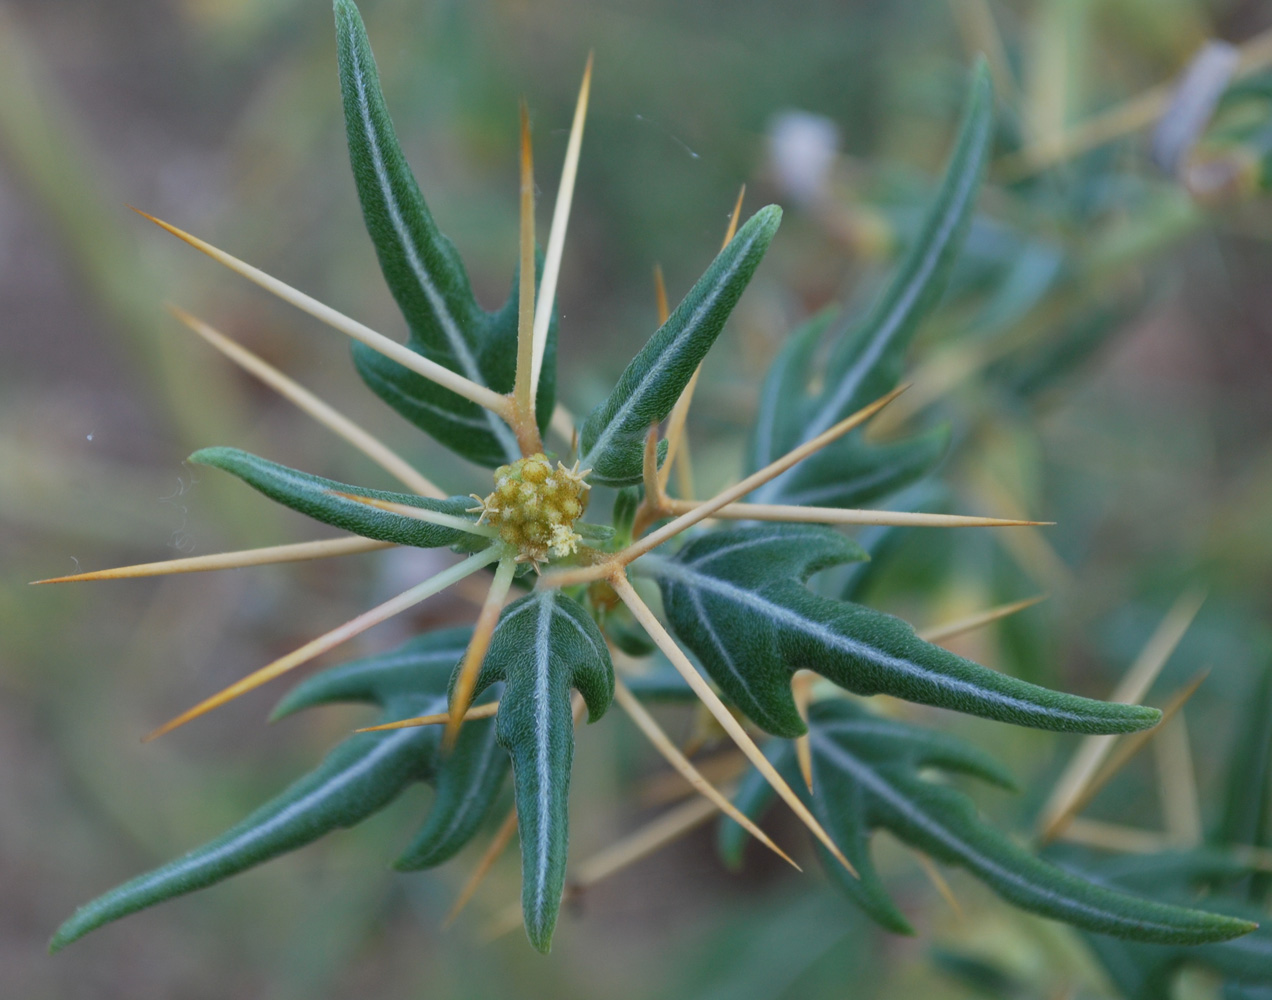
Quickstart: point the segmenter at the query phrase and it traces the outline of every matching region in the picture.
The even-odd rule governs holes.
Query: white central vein
[[[682,332],[654,362],[606,425],[581,462],[583,466],[595,465],[596,456],[608,449],[614,437],[621,433],[628,433],[631,429],[625,426],[632,412],[643,400],[650,386],[655,386],[663,379],[666,369],[679,361],[685,345],[691,338],[685,331],[695,331],[707,313],[713,308],[741,266],[757,237],[753,234],[744,245],[738,247],[733,263],[716,283],[713,290],[695,309],[681,327]],[[639,430],[643,434],[646,429],[643,425]]]
[[[1033,716],[1063,718],[1078,722],[1090,722],[1090,716],[1051,707],[1044,708],[1032,702],[923,668],[918,665],[837,633],[820,623],[761,596],[757,593],[699,572],[688,566],[666,560],[647,557],[645,561],[651,571],[693,588],[698,588],[750,609],[778,624],[804,632],[830,647],[909,677],[916,678],[938,688],[967,695],[977,700],[994,702]]]
[[[349,46],[360,113],[379,188],[395,234],[405,254],[412,273],[418,282],[465,377],[480,385],[487,385],[457,322],[450,312],[445,300],[432,281],[420,257],[400,212],[391,184],[370,111],[365,72],[357,44]],[[510,457],[517,457],[520,453],[511,429],[491,411],[483,408],[487,424]]]
[[[982,853],[949,829],[939,823],[870,768],[833,741],[815,736],[819,753],[833,759],[859,783],[897,812],[951,850],[972,868],[986,872],[1035,896],[1050,900],[1067,910],[1087,914],[1103,922],[1153,928],[1168,932],[1177,932],[1181,929],[1176,925],[1152,920],[1140,915],[1131,918],[1088,902],[1059,894],[1026,878]]]

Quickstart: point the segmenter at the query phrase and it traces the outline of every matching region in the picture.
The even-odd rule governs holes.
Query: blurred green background
[[[402,332],[360,220],[344,147],[328,0],[0,0],[0,692],[0,993],[27,998],[454,996],[1041,998],[1113,995],[1075,934],[1006,909],[970,880],[950,875],[963,910],[953,912],[903,851],[881,852],[919,938],[883,936],[810,872],[796,879],[756,853],[738,876],[715,861],[709,827],[589,891],[569,909],[547,960],[513,933],[487,943],[483,929],[518,892],[514,851],[452,930],[438,926],[476,852],[433,874],[389,874],[420,799],[230,883],[114,924],[50,959],[46,938],[78,903],[220,831],[305,768],[361,718],[337,709],[263,726],[273,691],[252,696],[151,746],[136,738],[182,708],[416,579],[431,557],[417,552],[157,580],[31,589],[26,581],[86,569],[322,536],[322,531],[182,459],[197,447],[229,443],[332,478],[382,485],[383,473],[191,338],[161,307],[171,299],[245,343],[388,440],[454,493],[483,490],[478,472],[416,434],[360,387],[343,341],[129,213],[131,203],[187,229],[386,332]],[[487,305],[503,300],[516,255],[515,101],[525,93],[535,123],[541,223],[548,219],[577,83],[589,49],[597,54],[592,106],[560,291],[563,402],[584,414],[656,325],[650,269],[659,261],[675,301],[715,253],[741,182],[749,212],[775,198],[789,205],[785,226],[703,376],[692,428],[701,494],[734,473],[759,380],[786,331],[829,301],[865,304],[952,136],[971,52],[1000,41],[1014,79],[998,79],[1008,130],[1036,142],[1177,74],[1207,37],[1241,42],[1272,24],[1267,0],[933,0],[695,3],[364,0],[362,7],[401,138],[441,227],[456,242]],[[923,626],[1043,590],[1052,598],[1009,626],[968,638],[959,650],[1031,679],[1105,697],[1174,600],[1191,584],[1209,588],[1207,603],[1148,701],[1158,704],[1203,666],[1213,671],[1188,708],[1188,732],[1206,826],[1212,822],[1237,712],[1272,653],[1268,598],[1272,572],[1272,201],[1255,196],[1200,210],[1173,180],[1152,174],[1141,132],[1011,193],[993,176],[983,207],[1082,261],[1092,282],[1117,272],[1119,309],[1092,359],[1045,395],[1020,402],[974,364],[992,297],[972,290],[942,313],[927,340],[945,349],[920,382],[960,442],[946,472],[959,511],[1042,516],[1059,526],[1012,541],[977,533],[912,537],[873,600]],[[659,811],[640,792],[657,765],[623,719],[580,733],[573,798],[572,856],[584,858]],[[995,820],[1025,832],[1075,739],[929,714],[1010,760],[1027,794],[980,798]],[[796,108],[835,122],[841,144],[829,192],[801,207],[790,200],[768,154],[773,117]],[[1151,753],[1135,763],[1088,814],[1161,830],[1165,822]],[[461,620],[475,609],[460,596],[424,606],[414,622]],[[1020,989],[983,992],[968,956],[986,957]],[[365,635],[350,651],[384,649],[410,632],[399,620]],[[996,321],[995,336],[1026,329],[1051,299]],[[794,825],[778,819],[779,841],[799,841]],[[1203,975],[1183,995],[1213,995]]]

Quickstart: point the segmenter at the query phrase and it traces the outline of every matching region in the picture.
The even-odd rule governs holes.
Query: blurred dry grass
[[[355,719],[335,711],[264,728],[265,695],[149,747],[135,741],[158,720],[362,607],[413,570],[407,556],[86,587],[26,589],[25,581],[74,570],[316,536],[301,520],[181,462],[197,446],[232,443],[329,476],[379,483],[381,474],[225,365],[161,311],[170,298],[217,323],[415,457],[433,478],[466,492],[474,471],[414,435],[360,389],[340,340],[171,242],[125,209],[127,201],[171,220],[389,332],[400,328],[362,232],[342,143],[328,4],[295,0],[0,1],[0,541],[0,993],[25,997],[577,996],[840,995],[845,978],[881,997],[969,995],[915,964],[924,943],[869,937],[847,904],[815,894],[788,906],[789,882],[757,856],[742,879],[723,876],[703,834],[591,892],[543,962],[515,934],[486,946],[475,913],[446,935],[437,926],[471,860],[419,877],[385,872],[412,819],[410,805],[227,885],[126,920],[49,959],[43,945],[77,903],[219,830],[316,759]],[[739,180],[765,199],[762,132],[771,114],[794,105],[831,116],[865,162],[931,167],[945,144],[963,50],[946,2],[615,4],[369,0],[364,7],[401,135],[441,224],[460,247],[487,302],[502,298],[515,256],[514,101],[524,91],[535,115],[542,186],[551,191],[578,74],[589,47],[597,50],[597,85],[561,293],[567,396],[583,411],[654,324],[648,269],[661,259],[674,297],[714,250]],[[1219,727],[1267,639],[1272,496],[1272,321],[1265,294],[1272,215],[1259,205],[1237,218],[1220,218],[1168,268],[1163,292],[1111,353],[1103,370],[1035,427],[988,419],[967,493],[995,486],[1036,514],[1064,514],[1054,542],[1074,582],[1031,639],[1065,686],[1101,694],[1187,579],[1206,578],[1213,600],[1179,659],[1178,676],[1205,660],[1219,668],[1197,699],[1199,717]],[[1268,3],[1133,0],[1088,4],[1038,0],[994,7],[1020,39],[1038,121],[1065,121],[1171,73],[1206,33],[1243,37],[1272,18]],[[705,474],[734,460],[725,432],[789,321],[849,287],[860,271],[815,219],[794,214],[736,325],[746,349],[719,353],[697,411],[726,414],[703,430]],[[639,814],[612,779],[650,766],[622,721],[582,735],[574,813],[576,857],[603,845]],[[921,598],[892,597],[922,625],[990,604],[1000,557],[987,542],[941,543],[959,584]],[[1009,930],[968,881],[955,881],[977,926],[958,926],[913,867],[898,854],[904,901],[921,927],[980,944]],[[1057,740],[968,723],[1031,780],[1054,772]],[[1051,929],[1009,916],[1013,954],[1068,962]],[[475,909],[492,912],[516,894],[515,862],[509,857]],[[387,647],[406,625],[372,632],[362,649]],[[993,661],[1007,656],[991,636],[969,651]],[[1222,751],[1220,735],[1201,730],[1199,754]],[[428,609],[429,619],[466,613],[456,605]]]

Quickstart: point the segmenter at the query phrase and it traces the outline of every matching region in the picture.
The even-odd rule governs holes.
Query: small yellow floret
[[[495,489],[481,501],[479,523],[487,523],[497,528],[502,540],[518,550],[518,560],[537,564],[574,554],[582,538],[572,527],[586,508],[590,486],[584,481],[588,470],[580,473],[577,464],[570,470],[559,462],[554,470],[545,454],[538,453],[498,468],[494,475]]]

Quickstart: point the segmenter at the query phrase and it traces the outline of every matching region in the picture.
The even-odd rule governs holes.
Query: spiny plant
[[[108,579],[329,557],[398,546],[454,549],[455,564],[249,675],[155,730],[154,739],[274,679],[470,576],[493,574],[474,625],[421,634],[398,649],[326,670],[296,687],[274,715],[344,700],[378,705],[382,720],[338,745],[318,768],[219,838],[92,901],[68,920],[51,941],[55,950],[112,920],[222,879],[372,815],[416,781],[435,787],[429,818],[395,865],[407,871],[441,864],[480,833],[511,768],[515,806],[478,868],[484,870],[515,829],[521,841],[523,926],[535,948],[549,950],[567,878],[568,804],[575,727],[584,712],[596,722],[615,700],[707,804],[733,820],[722,836],[726,857],[737,858],[744,832],[791,860],[756,823],[764,805],[780,797],[815,837],[833,881],[885,927],[906,932],[910,925],[885,893],[867,852],[871,831],[882,826],[933,857],[965,867],[1014,905],[1102,934],[1185,947],[1248,933],[1250,921],[1132,895],[1043,862],[983,822],[967,796],[929,777],[933,769],[1011,786],[1003,767],[955,738],[883,716],[852,697],[881,694],[1036,729],[1089,734],[1131,733],[1154,726],[1158,710],[1055,692],[988,669],[921,638],[904,621],[854,602],[853,580],[821,571],[861,565],[868,553],[836,526],[1017,527],[1035,522],[859,507],[925,478],[942,457],[944,429],[877,444],[863,437],[864,425],[897,396],[909,344],[943,293],[970,222],[995,129],[989,72],[977,66],[960,132],[936,196],[885,292],[861,320],[839,327],[822,315],[791,334],[765,381],[742,480],[706,500],[670,495],[671,472],[688,458],[685,427],[699,369],[776,235],[782,211],[770,205],[739,226],[741,197],[721,253],[628,365],[607,397],[580,423],[557,403],[555,294],[586,115],[591,65],[584,75],[546,252],[537,254],[529,115],[521,108],[520,268],[507,304],[491,314],[477,304],[458,253],[434,223],[393,132],[362,20],[352,0],[335,0],[339,69],[352,168],[368,231],[410,334],[404,346],[162,220],[156,224],[354,340],[353,363],[368,387],[411,423],[494,476],[468,496],[449,495],[352,422],[199,319],[177,310],[184,323],[368,454],[412,492],[391,492],[335,482],[232,448],[205,448],[190,460],[225,471],[279,503],[348,532],[351,537],[108,570],[58,580]],[[663,732],[644,704],[666,698],[697,699],[752,766],[732,803]],[[584,519],[601,487],[614,491],[610,521]],[[629,653],[616,674],[612,646]],[[548,432],[560,439],[560,453],[547,451]]]

